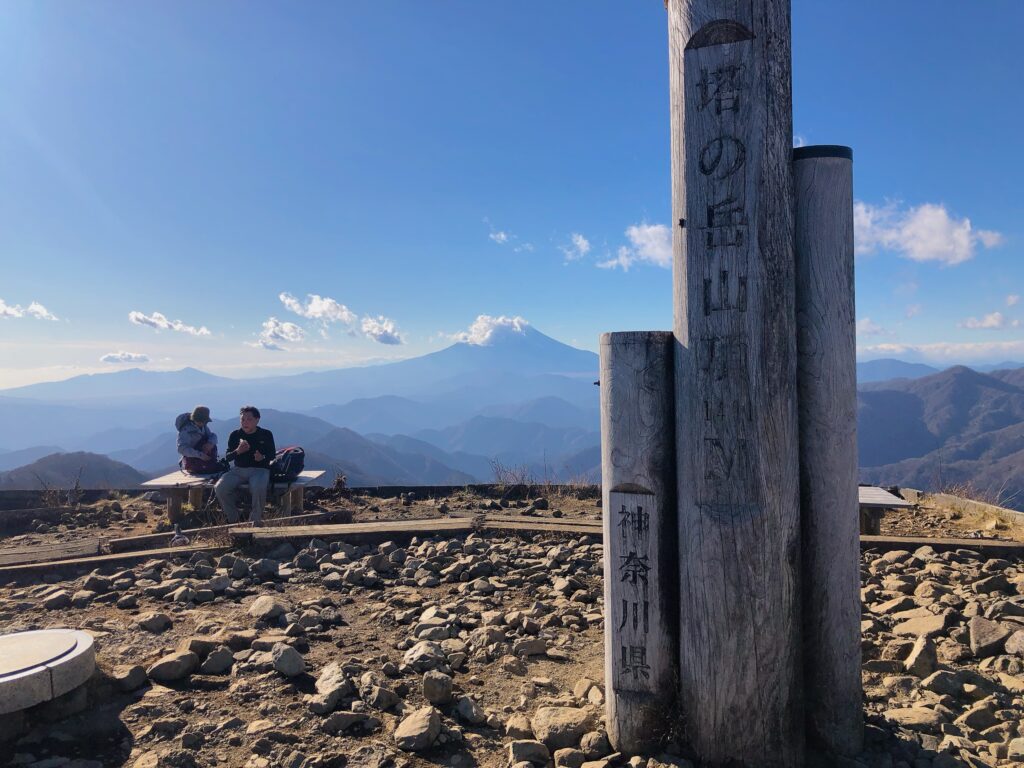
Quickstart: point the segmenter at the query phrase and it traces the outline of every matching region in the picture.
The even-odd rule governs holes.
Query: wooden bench
[[[216,478],[193,475],[181,471],[177,471],[142,483],[142,487],[160,490],[166,494],[168,520],[175,523],[181,516],[182,504],[187,500],[194,510],[202,507],[204,490],[214,486]],[[281,500],[281,512],[285,515],[301,513],[303,509],[305,487],[317,480],[326,473],[321,470],[308,470],[302,472],[296,479],[288,483],[273,483],[268,493],[268,498]]]
[[[914,507],[914,504],[879,487],[871,486],[859,486],[858,490],[860,517],[860,534],[865,535],[879,535],[881,520],[886,509],[893,509]]]

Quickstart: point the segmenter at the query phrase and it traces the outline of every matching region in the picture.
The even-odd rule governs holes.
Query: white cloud
[[[256,342],[245,342],[246,345],[271,351],[286,351],[282,344],[302,341],[305,337],[305,332],[303,328],[294,323],[280,321],[275,317],[271,317],[263,323],[261,332]]]
[[[906,306],[905,315],[908,319],[916,316],[920,314],[922,310],[922,304],[914,304]]]
[[[870,254],[882,250],[893,251],[905,258],[920,262],[934,261],[947,266],[963,263],[975,257],[978,246],[991,248],[1003,243],[1003,236],[995,231],[974,229],[968,218],[955,219],[943,205],[928,203],[902,210],[895,202],[880,207],[856,200],[854,208],[855,250],[857,254]]]
[[[996,311],[985,315],[981,318],[970,317],[959,323],[960,327],[971,329],[992,330],[999,330],[1007,327],[1007,318],[1000,312]]]
[[[397,345],[405,343],[402,337],[398,331],[394,321],[383,316],[378,316],[377,318],[369,317],[364,317],[361,326],[363,332],[366,336],[379,343],[391,345]]]
[[[137,363],[145,363],[150,362],[150,358],[147,354],[141,353],[135,353],[124,351],[118,351],[103,355],[100,359],[101,362],[112,364]]]
[[[916,358],[931,362],[950,364],[955,363],[990,362],[1024,358],[1024,339],[1013,341],[979,342],[939,342],[923,344],[885,343],[858,347],[858,356],[874,357],[878,356],[911,355]]]
[[[884,328],[871,320],[869,317],[865,317],[856,323],[856,331],[857,335],[869,336],[876,335],[882,335],[886,333]]]
[[[305,304],[292,295],[283,291],[279,296],[280,300],[288,310],[304,318],[320,321],[325,324],[334,323],[353,324],[357,319],[357,315],[346,306],[329,297],[324,297],[314,294],[307,294]]]
[[[518,236],[506,230],[495,229],[489,218],[485,217],[483,221],[489,227],[490,231],[488,235],[489,239],[501,246],[510,246],[514,252],[534,252],[534,246],[532,243],[521,241]]]
[[[566,261],[574,261],[582,258],[588,254],[591,249],[591,245],[585,236],[579,233],[572,233],[570,240],[571,244],[560,248],[565,256]]]
[[[46,307],[35,301],[31,302],[27,308],[17,305],[8,305],[0,298],[0,318],[21,318],[28,316],[37,319],[55,321],[59,320],[55,315],[48,311]]]
[[[449,337],[456,341],[483,346],[492,342],[497,334],[523,334],[529,325],[528,321],[519,316],[513,317],[502,316],[496,317],[482,314],[477,317],[468,330],[454,334]]]
[[[1020,295],[1015,294],[1011,294],[1006,296],[1005,303],[1007,307],[1012,307],[1019,303],[1020,299]]]
[[[45,308],[42,304],[33,301],[25,311],[29,315],[38,319],[54,321],[59,319]]]
[[[672,236],[668,226],[660,224],[649,224],[645,222],[627,228],[625,234],[630,242],[630,246],[621,246],[614,258],[598,263],[598,267],[613,269],[620,266],[625,272],[636,263],[647,263],[669,269],[672,264]]]
[[[179,320],[171,321],[161,313],[155,312],[149,315],[136,311],[130,311],[128,320],[133,324],[150,327],[160,330],[171,330],[195,336],[210,336],[211,332],[204,326],[197,327],[186,324]]]
[[[799,134],[794,134],[793,141],[793,147],[797,148],[806,146],[807,140],[803,135]]]

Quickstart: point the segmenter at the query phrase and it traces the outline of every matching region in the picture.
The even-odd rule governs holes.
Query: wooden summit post
[[[857,410],[856,391],[852,152],[847,146],[811,146],[794,149],[796,287],[803,578],[803,609],[807,735],[812,745],[825,751],[851,757],[862,749],[863,725],[861,666],[858,471],[856,435]]]
[[[802,764],[804,729],[800,692],[800,537],[791,159],[792,140],[790,0],[668,0],[674,236],[676,437],[680,588],[680,703],[683,734],[703,766],[797,766]]]
[[[674,440],[673,335],[669,332],[602,333],[600,347],[603,520],[604,545],[606,722],[609,738],[616,750],[630,754],[656,753],[671,725],[670,714],[677,687],[677,567]]]

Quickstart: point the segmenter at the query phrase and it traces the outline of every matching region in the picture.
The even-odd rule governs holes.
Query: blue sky
[[[343,3],[5,3],[0,11],[0,387],[134,365],[156,368],[198,367],[232,377],[340,366],[423,354],[460,338],[477,338],[502,317],[520,317],[559,340],[595,350],[600,331],[672,327],[671,278],[666,242],[670,202],[666,18],[661,0],[570,0],[510,3],[347,1]],[[893,356],[943,363],[1024,360],[1022,234],[1024,155],[1019,148],[1024,70],[1015,59],[1024,6],[1014,0],[912,3],[794,0],[794,128],[798,142],[853,145],[858,222],[857,300],[861,357]]]

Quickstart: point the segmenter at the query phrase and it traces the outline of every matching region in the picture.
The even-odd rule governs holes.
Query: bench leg
[[[188,489],[188,502],[192,507],[194,512],[202,508],[204,495],[204,488],[201,486],[195,486]]]
[[[304,510],[304,488],[302,485],[298,485],[290,491],[293,497],[291,505],[293,514],[302,514]]]
[[[178,523],[182,518],[182,505],[186,496],[186,491],[183,489],[166,489],[167,499],[167,512],[168,522],[172,524]]]
[[[280,505],[281,515],[286,517],[291,514],[292,499],[291,490],[285,490],[280,497]]]

